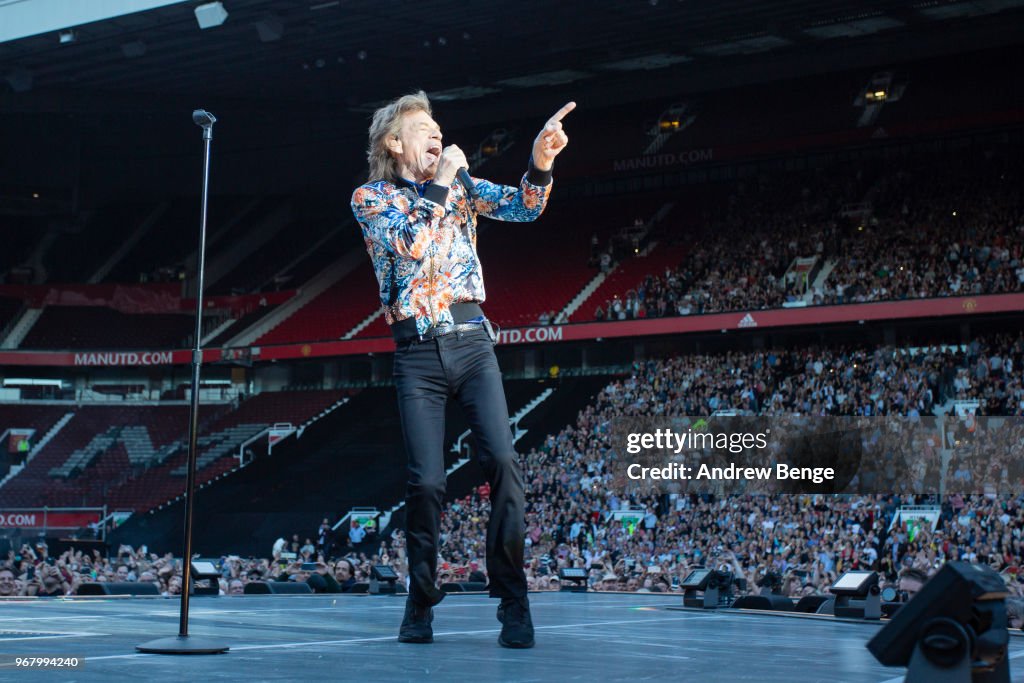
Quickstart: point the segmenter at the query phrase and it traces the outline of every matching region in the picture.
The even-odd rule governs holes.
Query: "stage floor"
[[[351,680],[369,683],[380,681],[547,681],[666,680],[870,683],[902,681],[904,670],[881,667],[863,646],[879,627],[874,624],[784,617],[746,612],[677,610],[682,597],[653,594],[545,593],[530,595],[538,642],[533,650],[508,650],[497,645],[496,601],[478,595],[450,595],[435,611],[433,645],[399,644],[396,639],[405,597],[355,595],[196,597],[191,601],[190,634],[220,639],[232,648],[228,654],[207,656],[139,655],[134,646],[151,639],[177,635],[179,601],[151,598],[0,602],[0,648],[5,666],[0,669],[0,680],[110,681],[139,676],[156,681],[280,681]],[[7,661],[13,656],[83,657],[84,667],[74,670],[33,672],[8,668]],[[1012,679],[1024,681],[1024,637],[1011,637]]]

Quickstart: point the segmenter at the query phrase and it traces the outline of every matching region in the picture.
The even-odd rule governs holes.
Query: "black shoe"
[[[432,608],[421,606],[411,600],[407,599],[403,621],[400,628],[398,642],[409,643],[433,643],[432,621],[433,617]]]
[[[503,625],[498,641],[501,646],[509,648],[530,648],[534,646],[534,630],[527,597],[517,598],[506,598],[502,599],[497,611],[497,618]]]

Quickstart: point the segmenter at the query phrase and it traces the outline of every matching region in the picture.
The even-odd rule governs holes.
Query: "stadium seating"
[[[188,314],[124,314],[109,308],[97,307],[48,306],[23,340],[20,348],[37,349],[169,349],[186,347],[194,325],[194,318]]]
[[[125,428],[144,425],[152,444],[163,446],[182,438],[187,428],[187,406],[140,406],[119,402],[111,405],[75,406],[43,406],[21,407],[26,412],[38,411],[44,415],[73,413],[74,417],[34,456],[27,468],[3,487],[4,498],[11,501],[11,505],[23,507],[44,505],[55,506],[103,505],[103,492],[133,474],[140,464],[132,462],[120,436]],[[6,415],[9,409],[6,405],[1,412]]]
[[[554,202],[536,222],[523,224],[491,223],[481,233],[478,245],[487,293],[486,311],[490,318],[503,326],[536,325],[542,313],[560,311],[599,272],[588,264],[591,249],[591,239],[596,235],[601,244],[606,244],[611,235],[638,219],[647,220],[667,201],[663,193],[629,196],[628,202],[621,197],[593,198]]]
[[[687,249],[679,245],[665,245],[659,244],[647,255],[624,260],[582,304],[570,318],[570,322],[594,320],[594,312],[597,306],[605,306],[606,302],[616,296],[624,296],[625,293],[641,284],[646,276],[677,267],[682,261]]]
[[[21,301],[17,299],[9,297],[0,297],[0,330],[5,329],[8,325],[12,323],[23,305]]]
[[[293,221],[284,227],[271,239],[213,284],[211,291],[222,294],[245,293],[299,286],[342,253],[348,243],[340,233],[331,237],[316,250],[307,254],[313,244],[322,238],[327,222],[317,223],[299,220]],[[289,264],[301,257],[300,261],[288,269]],[[278,281],[274,283],[273,278],[279,275]]]
[[[31,461],[27,468],[2,487],[4,500],[14,507],[105,505],[132,510],[165,502],[180,494],[187,453],[188,406],[143,406],[117,402],[110,405],[65,406],[0,406],[0,417],[12,427],[36,428],[40,436],[65,413],[74,412],[74,416]],[[201,410],[198,466],[203,482],[237,466],[236,455],[241,442],[278,422],[299,426],[334,404],[344,395],[340,391],[266,392],[243,402],[235,411],[226,404],[209,404]]]
[[[104,282],[131,283],[138,282],[141,276],[148,277],[163,267],[177,267],[187,256],[195,251],[197,244],[200,213],[198,198],[176,198],[171,201],[155,223],[105,277]],[[242,210],[251,199],[237,196],[219,196],[211,198],[207,223],[208,239],[212,239],[220,227]],[[211,243],[207,258],[212,258],[215,254]],[[221,247],[230,249],[230,241]],[[236,226],[240,231],[245,226]]]
[[[379,307],[376,280],[368,259],[316,297],[276,327],[258,339],[256,344],[267,345],[294,342],[339,339]]]
[[[57,283],[87,282],[114,253],[143,223],[157,209],[157,203],[127,202],[103,206],[83,216],[81,225],[70,231],[64,231],[45,253],[44,263],[48,282]],[[126,282],[138,282],[138,273],[134,273]]]
[[[346,393],[339,391],[285,391],[261,393],[242,403],[237,410],[227,412],[206,421],[201,432],[197,462],[197,481],[202,484],[238,467],[237,453],[241,443],[276,423],[290,423],[297,427],[316,416],[339,401]],[[107,501],[112,508],[145,511],[178,497],[183,491],[187,453],[182,440],[182,448],[163,463],[149,469],[108,492]]]
[[[46,233],[47,224],[46,217],[33,216],[5,215],[0,220],[0,232],[4,239],[4,248],[0,254],[0,281],[10,284],[16,281],[22,284],[26,282],[26,277],[13,278],[10,272],[11,268],[25,265],[33,249]],[[35,273],[29,273],[28,282]]]

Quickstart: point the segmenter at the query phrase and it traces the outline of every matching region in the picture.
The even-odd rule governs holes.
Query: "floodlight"
[[[887,666],[908,666],[906,681],[972,681],[990,683],[1010,683],[1007,653],[1009,638],[1005,599],[1009,593],[1000,575],[988,566],[955,561],[946,563],[895,615],[890,622],[867,643],[867,647],[880,663]]]
[[[558,574],[559,579],[562,583],[560,590],[562,592],[587,592],[587,572],[584,568],[572,567],[559,569]]]
[[[680,585],[684,590],[684,607],[698,607],[706,609],[713,609],[719,607],[721,603],[731,604],[734,577],[731,571],[706,568],[696,568],[687,575]],[[703,596],[697,596],[698,592],[703,592]]]
[[[227,11],[224,7],[222,2],[217,1],[203,4],[196,7],[194,11],[200,29],[205,29],[218,26],[224,23],[228,15]]]
[[[396,594],[396,582],[400,579],[398,575],[392,567],[385,565],[374,565],[371,569],[369,585],[369,593],[374,594]]]
[[[841,617],[872,619],[879,619],[881,615],[881,603],[878,572],[858,570],[846,572],[837,579],[829,589],[836,597],[834,609],[834,616]]]
[[[196,558],[191,561],[191,568],[190,577],[192,584],[191,593],[195,595],[219,595],[220,589],[219,580],[222,576],[213,560]],[[196,580],[207,582],[207,585],[199,585]]]

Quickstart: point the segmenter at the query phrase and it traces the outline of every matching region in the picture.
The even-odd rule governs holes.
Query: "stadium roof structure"
[[[103,107],[96,95],[154,94],[187,97],[216,95],[234,100],[278,101],[283,106],[321,106],[363,112],[396,93],[420,86],[450,102],[471,101],[476,121],[489,100],[497,110],[516,98],[534,101],[544,111],[568,88],[591,104],[663,94],[667,85],[679,92],[705,90],[1024,42],[1024,0],[887,0],[867,6],[855,0],[717,0],[713,3],[678,0],[634,0],[627,2],[524,0],[507,7],[480,0],[449,1],[369,0],[220,0],[227,17],[221,24],[200,30],[195,9],[210,2],[143,0],[137,6],[153,8],[123,15],[123,1],[91,0],[92,18],[68,12],[66,21],[36,22],[33,27],[0,35],[0,108],[10,111],[70,111]],[[29,6],[42,11],[74,4],[65,0],[0,0],[0,25]],[[48,93],[61,92],[59,104]]]

